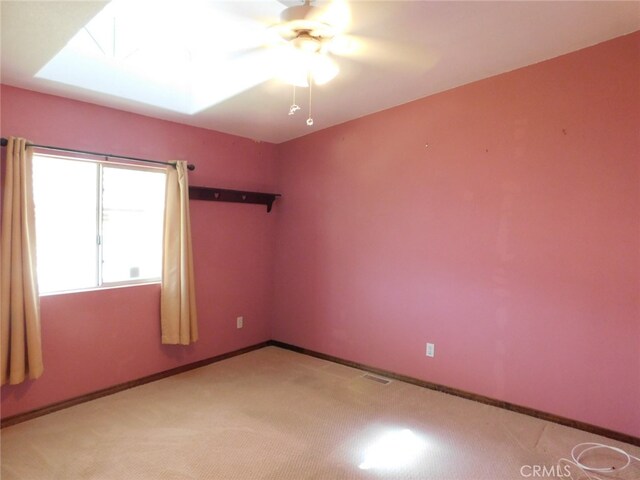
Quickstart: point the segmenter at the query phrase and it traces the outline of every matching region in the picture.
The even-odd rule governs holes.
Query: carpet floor
[[[275,347],[268,347],[79,405],[3,429],[1,433],[1,476],[2,480],[87,479],[113,480],[264,479],[369,479],[514,480],[526,478],[586,478],[577,469],[557,464],[560,458],[569,456],[573,445],[583,442],[598,442],[618,447],[640,458],[640,448],[523,415],[394,380],[386,385],[366,377],[363,371]],[[609,479],[640,479],[640,465],[634,464]],[[601,465],[620,465],[622,460],[605,453],[585,458]]]

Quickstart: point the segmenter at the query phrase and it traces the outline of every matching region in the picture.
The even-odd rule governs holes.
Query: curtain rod
[[[60,151],[78,153],[91,155],[112,158],[116,158],[136,161],[140,162],[175,166],[175,162],[166,162],[119,155],[105,153],[101,153],[68,148],[27,143],[26,145],[29,147]],[[8,143],[8,139],[4,138],[0,138],[0,146],[5,147]],[[195,165],[188,163],[187,168],[191,171],[195,170]]]

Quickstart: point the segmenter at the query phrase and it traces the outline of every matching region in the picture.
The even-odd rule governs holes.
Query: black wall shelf
[[[267,212],[271,212],[273,202],[282,195],[278,194],[246,191],[215,188],[211,187],[189,186],[189,195],[190,199],[195,200],[216,201],[265,205],[267,208]]]

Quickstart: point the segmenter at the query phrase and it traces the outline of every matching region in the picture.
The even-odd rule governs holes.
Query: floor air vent
[[[365,374],[363,377],[369,380],[371,380],[384,385],[391,383],[391,380],[379,377],[369,374]]]

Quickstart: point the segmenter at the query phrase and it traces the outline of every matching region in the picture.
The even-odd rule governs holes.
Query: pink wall
[[[159,285],[153,285],[41,297],[41,303],[45,372],[39,380],[21,385],[2,387],[2,417],[9,416],[178,366],[265,341],[270,338],[271,286],[275,219],[264,207],[194,201],[191,208],[200,338],[194,346],[161,346],[159,327]],[[273,191],[275,183],[274,170],[275,146],[229,135],[6,86],[1,86],[2,114],[0,129],[3,136],[23,136],[34,142],[163,160],[182,159],[196,164],[197,168],[190,176],[190,184],[254,190]],[[245,315],[245,327],[241,331],[235,328],[236,315]]]
[[[273,331],[275,339],[336,356],[631,434],[640,437],[640,131],[640,36],[638,32],[581,51],[455,89],[306,136],[279,146],[280,189],[285,195],[277,209],[276,290]],[[425,358],[425,342],[436,343],[436,358]]]

